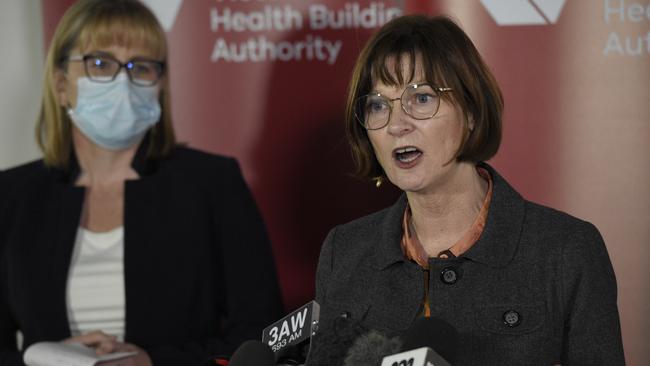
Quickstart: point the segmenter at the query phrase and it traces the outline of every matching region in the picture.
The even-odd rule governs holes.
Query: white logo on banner
[[[480,1],[497,24],[504,26],[525,25],[539,25],[552,24],[556,23],[558,19],[566,0],[480,0]]]
[[[165,31],[168,32],[172,29],[177,15],[182,4],[183,0],[142,0],[152,11],[155,14],[162,26]]]
[[[334,65],[343,46],[343,38],[330,38],[341,30],[366,29],[376,29],[392,19],[402,14],[402,9],[395,5],[397,1],[351,1],[335,6],[332,1],[317,0],[313,1],[263,1],[241,0],[258,6],[232,8],[230,3],[217,2],[216,6],[211,7],[209,21],[212,32],[218,36],[211,55],[212,62],[265,62],[310,61],[325,62],[330,65]],[[240,35],[232,38],[233,33]]]
[[[613,29],[607,39],[603,52],[604,56],[646,56],[650,54],[650,30],[647,29],[650,24],[650,1],[645,4],[630,2],[623,0],[604,0],[604,10],[603,17],[605,24],[609,24]],[[629,28],[626,32],[625,28]]]

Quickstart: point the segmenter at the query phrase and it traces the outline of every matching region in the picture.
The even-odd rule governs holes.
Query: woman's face
[[[453,178],[459,164],[454,158],[462,139],[464,122],[461,111],[450,103],[440,97],[440,105],[436,114],[431,118],[423,120],[416,120],[404,112],[400,105],[400,99],[394,101],[392,111],[388,125],[380,129],[367,131],[376,156],[389,180],[403,191],[418,193],[428,193],[437,191]],[[372,92],[380,93],[390,99],[399,98],[407,85],[396,87],[385,85],[379,81],[374,83]],[[427,83],[420,59],[415,62],[414,78],[408,83]],[[401,61],[403,75],[410,75],[410,60],[405,56]],[[400,61],[393,58],[388,60],[388,70],[394,70],[392,63]],[[446,85],[434,85],[434,87],[446,87]]]
[[[59,104],[64,107],[74,108],[76,106],[77,94],[77,80],[81,77],[86,77],[83,61],[70,61],[66,71],[60,73],[56,82],[59,100]],[[143,58],[153,60],[158,58],[150,52],[140,47],[126,47],[119,45],[112,45],[112,46],[96,49],[81,50],[77,48],[72,51],[70,55],[101,54],[111,56],[123,64],[134,58]],[[159,80],[158,84],[158,92],[163,82]],[[119,73],[126,72],[123,67]]]

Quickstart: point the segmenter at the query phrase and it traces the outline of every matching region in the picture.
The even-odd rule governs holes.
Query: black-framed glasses
[[[125,63],[122,63],[111,55],[100,53],[92,53],[83,55],[73,55],[68,58],[69,61],[82,61],[84,65],[85,74],[91,81],[104,83],[113,81],[120,72],[123,67],[126,70],[129,80],[133,83],[140,86],[153,86],[159,81],[163,73],[165,63],[160,61],[137,57],[130,60]]]
[[[355,105],[355,115],[357,120],[368,130],[376,130],[385,127],[389,122],[393,107],[393,102],[399,100],[403,111],[414,119],[421,120],[432,118],[437,113],[440,103],[440,97],[442,93],[453,90],[452,88],[444,87],[434,87],[425,83],[408,85],[399,98],[390,99],[379,93],[373,93],[357,98]]]

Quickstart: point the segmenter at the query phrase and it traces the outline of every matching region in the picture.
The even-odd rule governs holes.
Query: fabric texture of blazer
[[[203,365],[211,356],[230,354],[243,340],[260,338],[262,329],[282,315],[281,299],[270,243],[260,214],[235,160],[182,147],[177,147],[171,156],[163,159],[145,159],[142,145],[132,164],[141,179],[125,182],[124,230],[125,324],[125,341],[146,349],[155,366]],[[22,354],[16,349],[16,331],[20,330],[24,337],[23,349],[37,341],[59,341],[70,336],[66,305],[66,289],[69,267],[84,200],[84,188],[73,185],[80,170],[75,160],[68,171],[46,167],[40,160],[0,173],[0,366],[22,365]]]
[[[458,332],[458,348],[454,365],[625,365],[617,304],[616,280],[604,242],[595,226],[566,214],[525,200],[490,166],[482,164],[493,177],[493,194],[484,231],[473,247],[457,258],[449,259],[430,258],[429,297],[431,316],[449,322]],[[327,322],[344,313],[368,327],[390,334],[402,333],[421,315],[425,280],[421,267],[404,257],[400,244],[406,199],[403,195],[392,207],[334,228],[329,233],[322,248],[318,266],[316,297],[321,306],[321,322]]]

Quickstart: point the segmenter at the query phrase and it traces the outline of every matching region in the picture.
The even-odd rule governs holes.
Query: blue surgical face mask
[[[68,107],[68,114],[77,128],[87,137],[99,146],[111,150],[118,150],[130,147],[138,143],[146,133],[148,129],[159,121],[161,114],[161,108],[158,99],[158,86],[138,86],[130,82],[125,72],[120,72],[113,81],[105,83],[91,81],[86,77],[80,77],[77,81],[77,103],[74,109]]]

